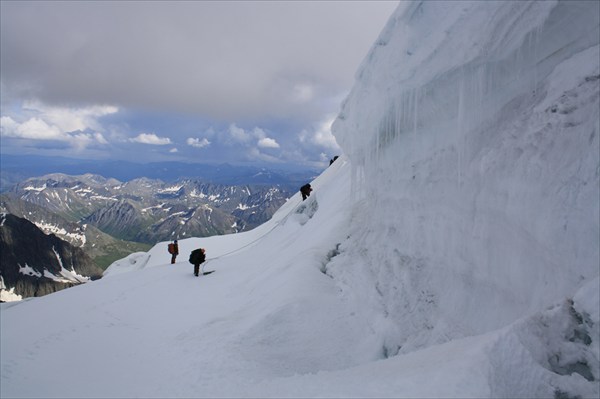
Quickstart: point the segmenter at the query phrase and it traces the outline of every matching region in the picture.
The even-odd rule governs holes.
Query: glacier
[[[414,1],[400,3],[357,72],[356,81],[331,130],[345,153],[311,183],[314,192],[305,202],[293,195],[268,222],[250,231],[226,236],[179,239],[180,261],[171,266],[166,242],[111,264],[102,279],[42,297],[0,305],[0,397],[7,397],[470,397],[598,397],[600,393],[600,143],[600,2],[591,1],[493,2]],[[207,249],[209,276],[194,277],[186,255],[199,246]]]
[[[352,162],[356,219],[346,246],[346,257],[362,259],[354,264],[377,292],[375,307],[396,325],[402,321],[402,332],[393,332],[392,345],[405,351],[495,329],[569,295],[584,282],[599,274],[599,104],[599,11],[597,2],[547,2],[411,2],[393,16],[357,74],[357,81],[334,126],[334,135]],[[336,275],[343,279],[347,269],[342,256]]]

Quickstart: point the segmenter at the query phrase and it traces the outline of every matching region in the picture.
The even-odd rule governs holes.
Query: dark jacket
[[[302,193],[303,200],[310,196],[310,192],[312,191],[312,188],[310,184],[304,184],[300,189],[301,195]]]

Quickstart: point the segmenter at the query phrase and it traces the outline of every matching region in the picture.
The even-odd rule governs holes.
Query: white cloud
[[[135,142],[144,144],[155,145],[166,145],[171,144],[171,139],[164,137],[159,137],[153,133],[141,133],[134,138],[128,141]]]
[[[95,144],[105,145],[109,143],[102,134],[104,130],[98,120],[100,117],[118,112],[118,108],[111,106],[97,106],[77,108],[53,107],[37,102],[27,102],[22,107],[31,117],[21,122],[15,121],[11,116],[4,116],[0,118],[1,131],[2,136],[8,137],[42,141],[57,141],[66,142],[74,148],[80,150]]]
[[[102,134],[98,132],[97,132],[93,134],[93,136],[98,143],[103,144],[108,144],[108,142]]]
[[[36,140],[57,140],[64,141],[68,139],[68,135],[60,131],[58,127],[49,125],[43,120],[36,117],[30,119],[22,123],[18,123],[11,118],[6,116],[1,117],[2,135],[6,137],[11,137]]]
[[[13,120],[13,119],[7,116],[4,116],[0,117],[0,132],[1,136],[14,137],[15,133],[18,128],[18,123]]]
[[[257,140],[260,147],[278,148],[279,144],[274,139],[268,138],[266,132],[259,127],[254,127],[251,131],[237,126],[234,122],[228,126],[227,131],[220,135],[221,141],[229,145],[236,144],[246,146],[252,146]]]
[[[303,130],[298,135],[298,141],[304,145],[311,145],[335,151],[340,151],[340,148],[331,131],[331,126],[337,116],[334,115],[327,115],[325,120],[318,124],[317,128],[313,131]]]
[[[229,127],[229,137],[232,138],[235,142],[240,143],[245,143],[249,142],[251,138],[249,134],[243,129],[236,126],[233,122]]]
[[[5,137],[44,141],[57,141],[66,142],[74,148],[80,150],[95,144],[105,145],[109,143],[100,131],[103,130],[96,118],[119,111],[116,107],[93,107],[73,109],[54,107],[48,107],[38,102],[27,104],[22,108],[35,115],[22,122],[18,122],[9,116],[1,116],[0,121],[0,134]],[[88,130],[96,130],[92,132],[85,132]]]
[[[203,148],[208,146],[212,143],[206,138],[201,139],[197,138],[188,138],[186,142],[187,142],[187,144],[193,147],[199,148]]]
[[[70,140],[70,142],[71,146],[80,151],[88,147],[93,144],[94,144],[95,141],[94,136],[90,135],[92,134],[78,133],[80,134],[74,134]]]
[[[275,139],[268,137],[266,132],[261,127],[254,127],[251,132],[239,127],[233,122],[229,127],[227,133],[227,137],[225,137],[225,142],[229,144],[235,143],[249,146],[253,145],[255,139],[257,140],[256,145],[261,148],[280,148],[279,144]]]
[[[266,132],[262,129],[258,127],[255,127],[252,132],[255,138],[260,139],[267,137]]]
[[[63,132],[69,132],[91,130],[103,130],[101,125],[98,121],[98,118],[118,112],[118,108],[113,106],[103,106],[99,105],[80,108],[69,108],[48,106],[39,102],[30,102],[24,102],[23,110],[33,111],[40,114],[40,117],[50,125],[55,126]]]
[[[83,150],[95,144],[108,145],[109,143],[101,133],[97,132],[93,133],[79,133],[71,135],[68,141],[69,141],[70,145],[78,150]]]
[[[178,151],[178,149],[177,148],[173,148],[169,150],[169,153],[177,153]]]
[[[263,148],[280,148],[280,146],[278,142],[274,139],[267,136],[266,132],[262,129],[258,127],[255,127],[252,132],[253,136],[258,139],[257,146]]]
[[[335,119],[335,115],[329,115],[326,120],[322,122],[312,136],[311,141],[315,144],[319,146],[334,150],[339,150],[340,148],[335,138],[331,132],[331,126]]]
[[[265,137],[267,138],[263,138],[258,141],[258,147],[265,148],[279,148],[280,146],[277,142],[277,141],[271,138]]]

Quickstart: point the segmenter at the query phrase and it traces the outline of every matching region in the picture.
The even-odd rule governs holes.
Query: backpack
[[[189,262],[192,264],[200,264],[204,262],[205,260],[205,255],[202,251],[202,249],[197,249],[192,251],[189,258]]]
[[[168,246],[168,250],[169,254],[174,254],[175,252],[175,247],[174,243],[169,243]]]

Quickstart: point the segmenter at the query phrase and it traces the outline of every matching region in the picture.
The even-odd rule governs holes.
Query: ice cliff
[[[353,217],[349,240],[341,244],[340,253],[328,270],[358,297],[371,298],[372,322],[385,338],[385,353],[403,353],[460,337],[492,331],[574,295],[580,287],[599,275],[599,124],[599,15],[599,2],[444,2],[425,1],[401,3],[358,71],[355,84],[333,126],[334,135],[352,163]]]

